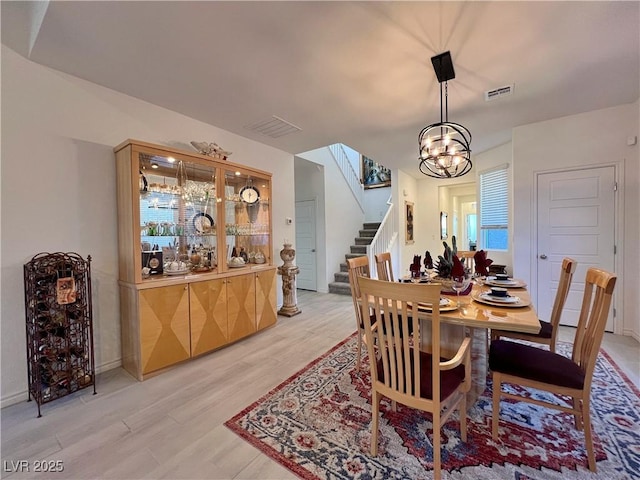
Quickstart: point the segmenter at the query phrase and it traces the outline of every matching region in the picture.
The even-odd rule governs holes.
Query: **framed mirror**
[[[445,212],[440,211],[440,224],[441,236],[441,240],[444,240],[448,238],[448,228],[447,230],[448,214]]]

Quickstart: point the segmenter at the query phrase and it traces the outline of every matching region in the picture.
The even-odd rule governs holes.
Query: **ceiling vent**
[[[301,128],[273,114],[271,117],[244,127],[251,131],[273,138],[277,138],[303,130]]]
[[[485,101],[490,101],[500,97],[508,96],[512,94],[514,88],[514,84],[509,85],[490,90],[485,92]]]

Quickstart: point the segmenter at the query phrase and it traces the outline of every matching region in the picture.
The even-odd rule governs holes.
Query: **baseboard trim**
[[[28,400],[28,393],[26,389],[24,391],[9,395],[0,399],[0,408],[3,408]]]
[[[623,335],[632,337],[633,338],[637,341],[640,342],[640,334],[632,330],[624,329],[623,331]]]
[[[28,393],[27,389],[23,389],[25,390],[12,394],[8,395],[0,399],[0,409],[25,401],[28,401]],[[122,366],[122,362],[121,358],[108,362],[96,367],[96,374],[104,373],[105,372]]]
[[[123,359],[119,358],[118,359],[108,362],[96,367],[96,373],[98,374],[117,368],[122,366],[122,360]]]

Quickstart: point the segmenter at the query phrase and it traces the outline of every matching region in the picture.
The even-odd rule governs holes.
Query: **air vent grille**
[[[485,92],[485,100],[490,101],[500,97],[511,95],[513,92],[514,84],[509,85],[490,90]]]
[[[303,130],[301,128],[273,114],[271,117],[257,122],[253,124],[245,126],[246,129],[273,138],[277,138]]]

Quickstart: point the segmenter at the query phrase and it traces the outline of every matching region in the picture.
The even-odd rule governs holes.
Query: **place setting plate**
[[[491,286],[497,286],[507,288],[523,288],[527,286],[526,283],[521,280],[517,279],[510,278],[506,280],[499,280],[495,277],[490,276],[486,278],[484,284]]]
[[[514,307],[525,307],[529,305],[529,302],[523,301],[520,297],[513,295],[508,295],[503,297],[491,295],[491,292],[482,292],[484,293],[473,294],[472,299],[477,302],[493,306],[505,307],[509,308]]]
[[[440,312],[452,311],[457,309],[457,303],[451,299],[444,297],[440,297]],[[432,311],[432,305],[427,303],[418,302],[418,306],[419,310],[426,311]]]

